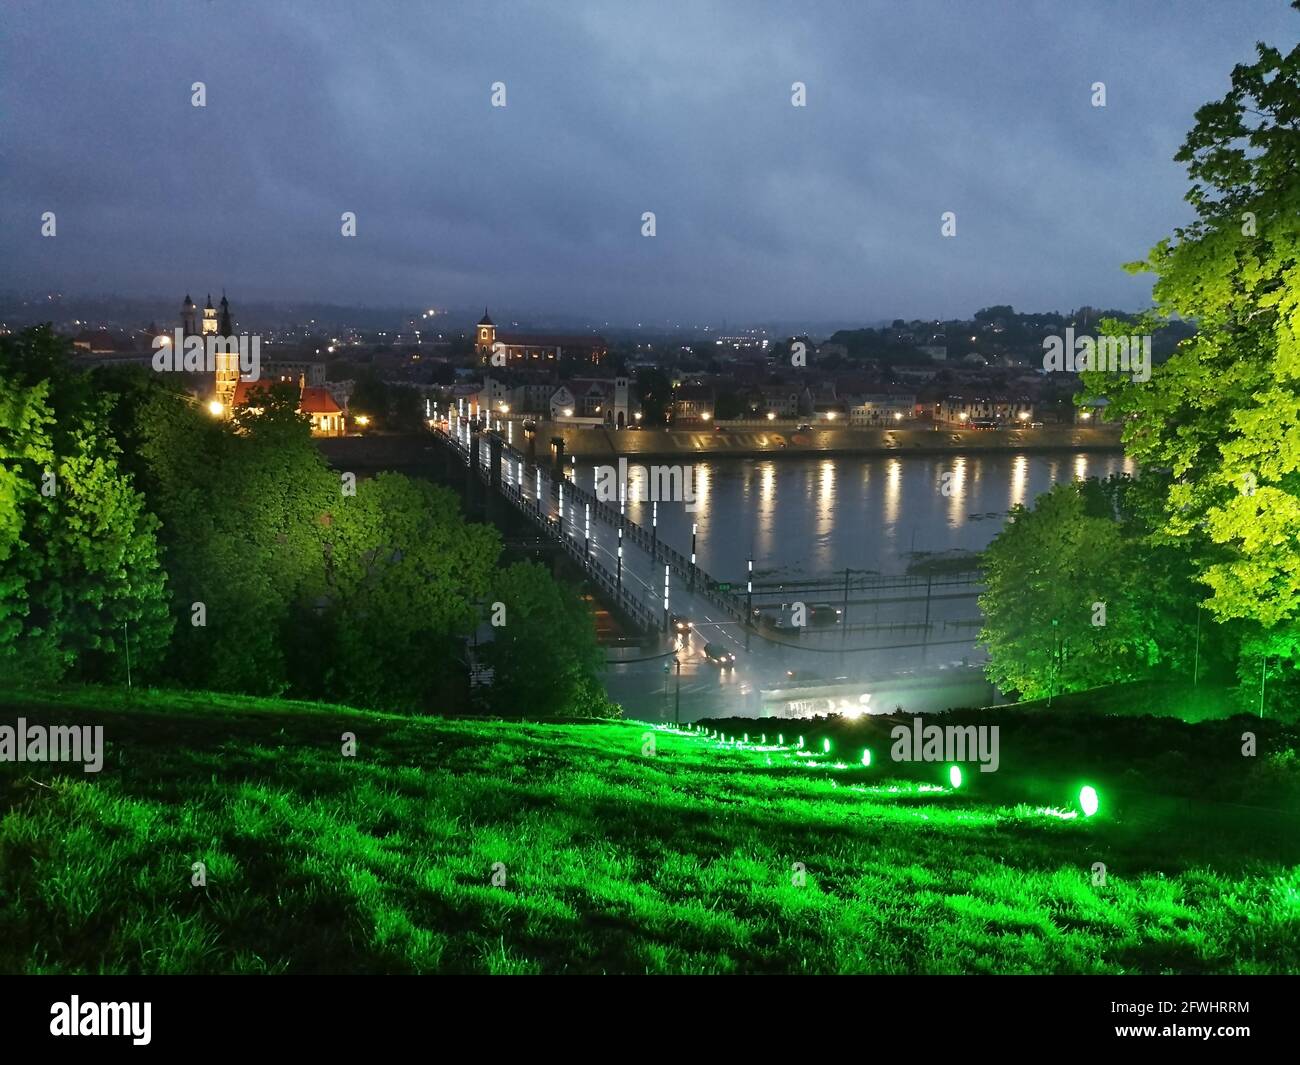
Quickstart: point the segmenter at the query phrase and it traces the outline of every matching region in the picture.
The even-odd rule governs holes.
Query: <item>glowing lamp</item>
[[[829,738],[824,738],[823,745],[823,754],[830,754],[831,744]]]
[[[952,765],[949,769],[949,780],[950,784],[953,789],[958,789],[962,786],[963,776],[960,766],[956,765]]]
[[[1079,805],[1085,817],[1090,817],[1097,813],[1099,806],[1099,797],[1095,788],[1086,784],[1079,792]]]
[[[215,399],[207,405],[208,412],[214,416],[214,417],[219,416],[223,413],[224,408],[221,402]]]
[[[870,749],[864,749],[862,756],[861,763],[864,767],[869,767],[871,764],[871,753]]]

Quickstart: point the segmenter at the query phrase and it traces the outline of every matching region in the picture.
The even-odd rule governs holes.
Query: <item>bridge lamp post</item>
[[[674,655],[674,661],[676,676],[674,714],[674,725],[680,725],[680,690],[681,662],[679,656]]]
[[[560,534],[562,540],[563,532],[564,504],[563,480],[557,485],[558,491],[558,523]]]
[[[652,556],[657,554],[657,500],[652,502]]]
[[[745,631],[746,641],[745,648],[748,653],[750,650],[750,637],[752,625],[752,582],[753,562],[752,553],[748,560],[747,581],[747,602],[745,624]]]
[[[618,530],[617,565],[617,585],[616,589],[618,594],[621,595],[621,577],[623,561],[623,546],[622,542],[623,534],[623,530],[621,525]]]
[[[584,564],[589,567],[590,565],[590,503],[584,503],[585,512],[584,547]]]
[[[669,612],[670,600],[669,596],[670,586],[669,582],[670,578],[670,568],[669,564],[665,563],[664,570],[664,590],[663,595],[664,629],[666,633],[670,630],[669,618]]]
[[[696,551],[697,523],[692,523],[691,546],[691,563],[692,569],[690,581],[690,586],[693,591],[695,581]]]
[[[541,494],[541,479],[540,466],[535,471],[535,507],[540,514]]]

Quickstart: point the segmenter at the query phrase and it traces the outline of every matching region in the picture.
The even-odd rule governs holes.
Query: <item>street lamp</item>
[[[693,590],[695,579],[697,532],[697,523],[692,522],[691,547],[691,567],[692,565],[690,584],[692,590]]]
[[[748,653],[750,649],[750,637],[753,617],[752,606],[752,582],[753,562],[751,550],[751,555],[748,560],[747,581],[747,600],[745,624],[745,631],[746,641],[745,648]]]

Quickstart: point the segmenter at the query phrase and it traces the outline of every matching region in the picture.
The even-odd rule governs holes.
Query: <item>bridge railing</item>
[[[529,498],[517,474],[512,478],[502,478],[498,486],[501,495],[551,540],[557,543],[583,568],[584,572],[605,594],[612,605],[621,610],[638,626],[648,632],[656,632],[663,626],[659,614],[643,603],[596,559],[587,552],[584,541],[565,535],[557,520],[542,512],[535,497]],[[452,435],[440,431],[436,434],[470,463],[470,449]],[[570,486],[578,503],[591,503],[605,511],[610,510],[578,486]],[[475,472],[480,481],[490,486],[492,479],[491,454]],[[502,448],[513,464],[524,460],[523,456],[512,448]]]

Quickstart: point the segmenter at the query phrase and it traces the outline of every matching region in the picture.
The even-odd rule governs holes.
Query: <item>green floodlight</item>
[[[761,734],[761,745],[766,745],[766,733]]]
[[[871,764],[871,753],[870,749],[864,749],[862,756],[861,763],[864,767],[869,767]]]
[[[1084,785],[1079,792],[1079,804],[1085,817],[1090,817],[1097,813],[1099,808],[1099,797],[1095,788],[1090,785]]]
[[[783,732],[778,735],[778,746],[784,746],[784,741]]]
[[[823,745],[823,754],[829,754],[831,747],[831,742],[829,738],[824,738]]]
[[[749,742],[749,737],[747,732],[745,732],[743,738],[743,742],[746,744],[750,743]]]
[[[803,749],[804,745],[804,737],[800,735],[797,746],[799,749]]]
[[[950,784],[953,789],[958,789],[962,786],[963,776],[960,766],[954,764],[950,766],[948,775]]]

